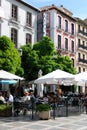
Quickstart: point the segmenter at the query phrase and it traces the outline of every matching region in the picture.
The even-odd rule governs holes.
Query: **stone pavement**
[[[87,130],[87,116],[84,112],[83,114],[71,116],[65,117],[56,117],[54,121],[54,119],[46,120],[39,120],[35,119],[31,120],[31,119],[28,115],[24,117],[23,116],[15,117],[9,117],[1,118],[0,116],[0,130]]]

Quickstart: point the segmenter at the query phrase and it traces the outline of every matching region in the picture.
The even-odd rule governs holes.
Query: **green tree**
[[[55,70],[55,66],[57,66],[56,62],[53,60],[53,56],[45,55],[47,56],[41,56],[40,60],[39,61],[40,68],[43,72],[43,76],[44,75],[52,71],[53,70]]]
[[[54,44],[51,39],[47,36],[46,36],[44,37],[43,38],[43,39],[37,43],[35,45],[34,43],[33,49],[36,50],[39,56],[39,57],[49,55],[47,56],[52,56],[54,53],[55,49],[54,48]]]
[[[76,68],[73,67],[73,65],[72,61],[68,56],[64,56],[58,55],[56,59],[54,59],[56,63],[57,66],[55,66],[56,70],[58,68],[67,72],[74,74],[76,74]]]
[[[24,69],[24,76],[26,79],[27,80],[32,80],[36,78],[37,77],[39,64],[38,63],[39,59],[37,54],[36,51],[33,50],[30,44],[26,44],[28,45],[25,45],[21,47],[22,49],[22,66]]]
[[[33,47],[29,44],[22,46],[22,66],[24,69],[24,75],[27,80],[33,80],[37,78],[38,76],[38,71],[41,69],[43,71],[43,75],[47,74],[48,73],[54,71],[52,70],[60,69],[74,74],[75,72],[76,74],[76,71],[74,67],[73,68],[72,60],[67,56],[63,57],[65,56],[58,55],[55,51],[54,44],[50,38],[46,36],[47,37],[43,37],[43,39],[39,42],[35,44],[34,45]],[[55,55],[58,57],[54,58],[54,56]]]
[[[21,60],[20,55],[18,51],[14,46],[14,44],[8,37],[4,36],[3,36],[1,37],[0,38],[0,69],[2,69],[12,73],[17,74],[22,76],[23,74],[23,69],[21,67]]]

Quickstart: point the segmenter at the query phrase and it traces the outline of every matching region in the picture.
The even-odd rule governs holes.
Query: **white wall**
[[[37,40],[37,21],[36,23],[37,19],[37,11],[34,10],[22,4],[21,3],[14,0],[2,0],[1,3],[1,5],[4,11],[5,16],[3,20],[3,22],[0,22],[1,24],[1,36],[5,35],[9,37],[11,37],[11,28],[13,27],[17,29],[18,31],[18,49],[22,44],[23,46],[26,42],[26,33],[30,33],[32,36],[32,46]],[[11,16],[11,12],[12,2],[13,4],[18,6],[18,18],[20,22],[18,23],[20,24],[17,24],[10,22]],[[26,12],[28,11],[32,13],[32,28],[28,29],[25,29],[26,19]]]

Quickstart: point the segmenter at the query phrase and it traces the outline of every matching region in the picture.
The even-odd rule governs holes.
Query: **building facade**
[[[37,14],[40,10],[37,8],[21,0],[0,0],[0,36],[6,35],[7,36],[15,43],[15,47],[18,48],[20,48],[21,45],[25,45],[27,43],[31,43],[33,45],[37,40]]]
[[[77,47],[76,60],[76,69],[78,73],[82,72],[87,71],[87,21],[85,20],[81,20],[80,18],[76,18],[77,20],[76,35],[77,33],[76,37],[76,41],[77,45],[76,49]]]
[[[48,36],[53,40],[56,51],[62,55],[66,56],[67,55],[71,58],[73,62],[73,66],[76,67],[77,72],[87,71],[87,20],[82,20],[79,18],[74,18],[72,12],[71,12],[62,6],[63,5],[56,7],[58,6],[53,5],[49,6],[46,6],[40,9],[37,8],[27,3],[22,0],[0,0],[0,36],[6,35],[7,36],[14,42],[15,46],[15,47],[19,49],[21,45],[25,45],[27,43],[31,43],[32,45],[36,42],[42,39],[42,37],[47,35]]]
[[[44,31],[43,31],[43,35],[47,35],[48,36],[53,40],[55,47],[55,48],[58,52],[59,53],[60,53],[65,56],[67,55],[72,59],[74,67],[76,67],[76,19],[72,16],[73,14],[62,6],[58,7],[54,6],[56,5],[52,5],[50,6],[46,6],[42,8],[41,9],[41,13],[42,11],[44,21],[43,26],[43,30],[46,30]]]

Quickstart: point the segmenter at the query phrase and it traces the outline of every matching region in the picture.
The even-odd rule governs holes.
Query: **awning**
[[[0,80],[0,84],[16,84],[18,82],[15,80]]]

